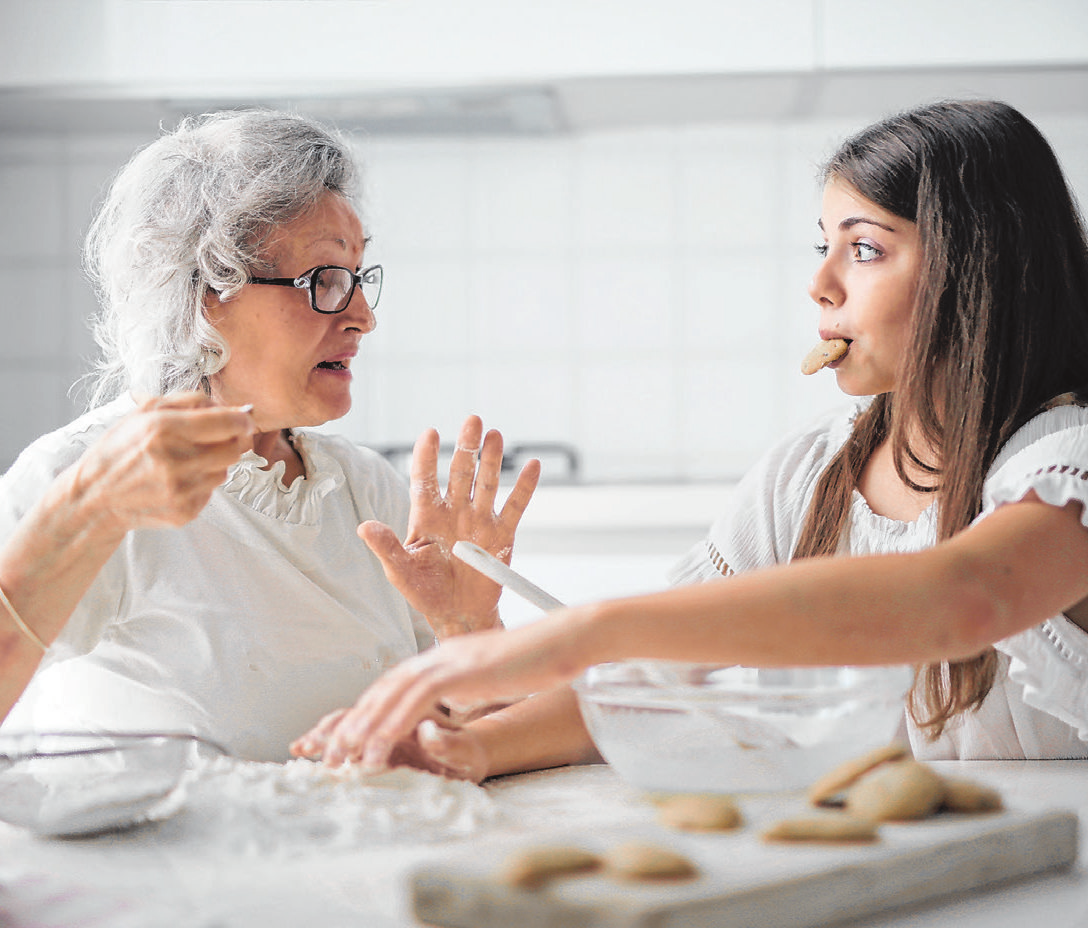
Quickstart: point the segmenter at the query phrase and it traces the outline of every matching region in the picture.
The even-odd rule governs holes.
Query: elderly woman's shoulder
[[[63,426],[40,436],[24,449],[4,475],[4,481],[50,480],[77,461],[85,452],[104,432],[125,415],[135,409],[135,403],[127,394],[101,406],[92,409]]]

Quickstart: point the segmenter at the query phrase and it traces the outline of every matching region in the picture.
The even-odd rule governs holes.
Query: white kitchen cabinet
[[[818,20],[818,68],[860,70],[939,68],[981,66],[1061,66],[1088,61],[1088,5],[1081,0],[1038,0],[1029,4],[1018,0],[913,0],[908,4],[884,4],[876,15],[851,0],[824,0]]]

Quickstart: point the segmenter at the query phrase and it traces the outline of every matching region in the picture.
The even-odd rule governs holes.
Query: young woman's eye
[[[865,242],[860,241],[852,243],[855,260],[861,263],[869,262],[881,256],[882,252],[874,246]]]
[[[827,256],[828,252],[828,245],[825,241],[825,243],[818,243],[813,246],[817,254],[822,258]]]

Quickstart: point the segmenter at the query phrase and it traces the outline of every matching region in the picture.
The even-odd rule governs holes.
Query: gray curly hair
[[[291,113],[257,110],[220,112],[184,119],[177,128],[136,153],[116,177],[90,229],[84,251],[84,263],[101,303],[93,328],[102,354],[88,380],[91,407],[129,391],[151,395],[206,387],[206,378],[227,363],[228,346],[205,318],[203,308],[210,290],[226,300],[235,295],[257,268],[267,267],[265,253],[274,229],[307,211],[329,190],[354,200],[358,192],[358,169],[348,143],[333,131],[307,118]]]

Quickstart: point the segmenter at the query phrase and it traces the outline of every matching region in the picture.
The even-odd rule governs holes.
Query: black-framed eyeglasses
[[[334,314],[343,312],[348,306],[358,285],[370,309],[374,311],[380,297],[383,279],[383,269],[381,265],[374,265],[355,272],[341,266],[321,266],[313,268],[294,278],[249,278],[248,283],[254,284],[288,286],[308,291],[311,309],[321,314]]]

